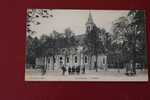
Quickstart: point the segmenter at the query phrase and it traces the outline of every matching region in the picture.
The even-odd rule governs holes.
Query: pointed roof
[[[88,20],[86,24],[94,24],[94,23],[91,12],[89,12],[89,15]]]

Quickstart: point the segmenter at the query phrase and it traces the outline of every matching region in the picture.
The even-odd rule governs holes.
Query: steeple
[[[89,16],[87,21],[86,24],[86,31],[89,32],[92,30],[94,25],[95,25],[93,20],[91,12],[89,12]]]
[[[86,24],[94,24],[91,12],[89,12],[89,15],[88,20]]]

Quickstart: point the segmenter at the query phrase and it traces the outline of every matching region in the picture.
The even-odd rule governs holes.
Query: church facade
[[[69,67],[70,65],[70,67],[74,66],[75,67],[79,66],[81,67],[85,66],[86,69],[91,69],[89,68],[93,69],[95,65],[96,59],[96,57],[94,56],[89,56],[89,54],[84,53],[84,47],[81,45],[76,46],[78,47],[72,48],[68,51],[65,47],[63,51],[62,49],[62,51],[70,52],[68,53],[63,52],[59,54],[53,56],[45,57],[36,58],[36,63],[35,61],[36,66],[45,65],[49,70],[53,69],[54,70],[58,69],[62,66]],[[104,54],[101,54],[97,55],[97,64],[98,68],[103,69],[107,69],[107,56]],[[85,25],[86,27],[86,31],[91,31],[93,27],[95,24],[92,17],[91,13],[89,13],[89,15],[87,23]],[[104,37],[100,36],[102,40],[104,39],[102,38]],[[86,32],[85,34],[87,34]]]

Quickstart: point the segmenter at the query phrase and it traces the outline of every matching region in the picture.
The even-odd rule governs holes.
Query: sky
[[[89,13],[90,12],[91,12],[93,19],[94,23],[98,26],[96,27],[104,28],[107,32],[111,32],[112,24],[112,22],[116,20],[120,17],[122,16],[126,16],[129,11],[130,10],[70,10],[72,9],[68,10],[59,9],[57,10],[52,10],[52,13],[53,17],[48,18],[46,19],[40,18],[36,19],[42,23],[39,25],[32,25],[31,29],[37,32],[33,35],[39,37],[43,34],[45,34],[49,35],[54,30],[56,30],[58,32],[63,33],[66,28],[71,28],[71,29],[76,35],[83,34],[85,33],[85,29],[86,29],[85,25],[88,19]]]

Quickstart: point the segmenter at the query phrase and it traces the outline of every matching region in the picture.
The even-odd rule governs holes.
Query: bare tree
[[[42,18],[48,18],[53,17],[52,12],[52,10],[50,9],[27,9],[27,21],[26,26],[27,24],[26,29],[28,35],[32,35],[36,33],[36,31],[32,30],[31,26],[34,25],[38,25],[42,23],[37,19]]]

